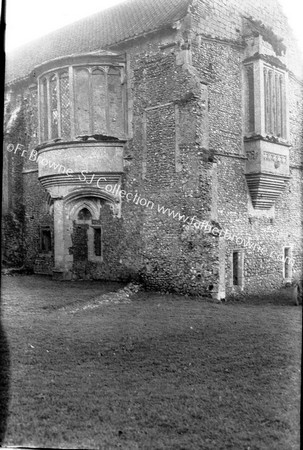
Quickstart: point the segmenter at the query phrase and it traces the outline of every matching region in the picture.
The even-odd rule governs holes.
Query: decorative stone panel
[[[257,140],[245,140],[245,149],[247,158],[246,173],[254,173],[259,172],[270,173],[276,175],[282,175],[288,177],[289,175],[289,150],[288,146],[275,144],[264,140],[259,139]]]
[[[285,187],[285,182],[289,181],[289,151],[288,146],[274,143],[259,139],[245,141],[245,147],[247,159],[246,166],[246,178],[252,201],[254,207],[258,209],[270,209],[273,205],[275,201],[283,191]]]
[[[41,183],[49,192],[51,196],[56,195],[64,195],[64,192],[54,191],[53,187],[81,185],[85,186],[90,185],[96,185],[99,187],[107,184],[116,183],[124,169],[123,149],[124,141],[114,141],[112,142],[100,142],[96,143],[92,142],[75,142],[63,144],[51,144],[38,151],[39,155],[37,159],[38,165],[38,176]]]

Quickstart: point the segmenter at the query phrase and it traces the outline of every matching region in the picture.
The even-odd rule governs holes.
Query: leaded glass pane
[[[42,81],[41,88],[41,133],[42,141],[47,141],[48,139],[48,111],[47,90],[47,80],[45,77]]]
[[[72,138],[71,134],[80,135],[110,135],[119,137],[124,135],[124,101],[120,69],[112,67],[107,70],[101,66],[90,69],[78,66],[73,68],[73,72],[64,68],[55,72],[41,79],[40,86],[40,120],[41,142],[60,137],[66,140]],[[73,80],[69,77],[73,74]]]
[[[105,73],[101,70],[96,69],[92,73],[92,92],[93,114],[93,134],[107,134],[106,104],[106,77]]]
[[[269,76],[268,72],[269,72],[267,68],[265,68],[264,71],[264,89],[265,109],[265,132],[269,134],[270,134],[270,123],[271,125],[270,116],[270,97],[269,80]]]
[[[275,83],[276,87],[276,132],[277,136],[282,136],[281,119],[281,102],[280,83],[280,78],[279,74],[274,75],[276,79]]]
[[[245,95],[246,95],[245,99],[246,103],[246,131],[249,132],[254,132],[255,130],[255,116],[254,93],[254,76],[253,65],[248,65],[250,66],[246,66],[246,88]]]
[[[53,75],[50,80],[50,101],[51,109],[50,107],[51,119],[51,139],[57,138],[58,136],[58,119],[59,121],[58,112],[58,103],[57,94],[58,96],[57,89],[58,89],[57,82],[57,76]]]
[[[272,93],[272,133],[273,135],[277,135],[277,130],[276,128],[277,122],[276,95],[276,81],[275,72],[273,71],[271,71],[271,75]]]
[[[123,119],[123,107],[122,88],[121,81],[120,70],[116,68],[111,68],[108,73],[108,97],[109,119],[109,134],[113,136],[119,136],[123,135],[124,128]]]
[[[284,110],[285,109],[284,96],[285,91],[284,84],[284,76],[273,69],[268,68],[264,68],[264,88],[265,110],[265,133],[270,134],[277,136],[285,137]]]
[[[38,95],[37,88],[35,87],[31,87],[29,93],[30,91],[29,102],[29,107],[31,112],[32,122],[32,127],[33,131],[31,137],[31,145],[34,147],[38,144],[36,131],[38,128],[38,102],[37,104],[38,99]]]
[[[69,79],[68,72],[60,73],[60,96],[61,118],[61,138],[65,139],[69,139],[71,136],[70,110],[70,100],[69,83]]]
[[[76,135],[90,135],[90,129],[89,98],[89,72],[85,69],[77,69],[75,72],[75,107],[76,129]]]

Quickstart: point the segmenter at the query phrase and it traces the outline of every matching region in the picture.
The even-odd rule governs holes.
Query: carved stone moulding
[[[262,139],[251,139],[244,142],[246,157],[247,155],[246,173],[269,173],[284,176],[289,176],[289,146],[275,143]]]
[[[264,173],[250,173],[245,175],[251,198],[254,209],[269,210],[273,206],[276,200],[281,194],[285,188],[285,184],[289,181],[290,177],[281,175]]]

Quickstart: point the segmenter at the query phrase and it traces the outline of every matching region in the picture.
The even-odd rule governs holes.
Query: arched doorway
[[[118,223],[115,219],[120,217],[120,199],[98,189],[82,189],[76,190],[70,193],[63,199],[55,200],[54,205],[55,251],[55,259],[57,266],[54,270],[58,275],[63,274],[63,279],[79,278],[90,279],[91,277],[95,278],[102,279],[109,262],[113,265],[116,258],[114,248],[107,256],[107,261],[104,261],[103,252],[103,231],[102,218],[107,232],[108,249],[110,244],[110,239],[116,231]],[[111,272],[109,266],[107,272]]]
[[[88,207],[81,205],[77,215],[76,220],[74,220],[72,237],[74,265],[81,262],[103,262],[102,247],[102,229],[100,215],[98,218],[94,218],[92,213]]]

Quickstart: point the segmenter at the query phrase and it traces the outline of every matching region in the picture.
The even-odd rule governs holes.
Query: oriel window
[[[120,65],[115,66],[95,65],[81,66],[75,65],[49,72],[42,75],[39,79],[39,93],[40,143],[47,142],[55,139],[72,140],[78,136],[92,136],[97,137],[103,135],[121,138],[125,137],[125,92],[123,79],[124,67]]]
[[[244,94],[245,113],[244,117],[245,127],[245,135],[249,137],[253,135],[272,136],[287,140],[287,125],[286,102],[286,73],[281,69],[268,65],[262,60],[256,60],[244,65]]]

